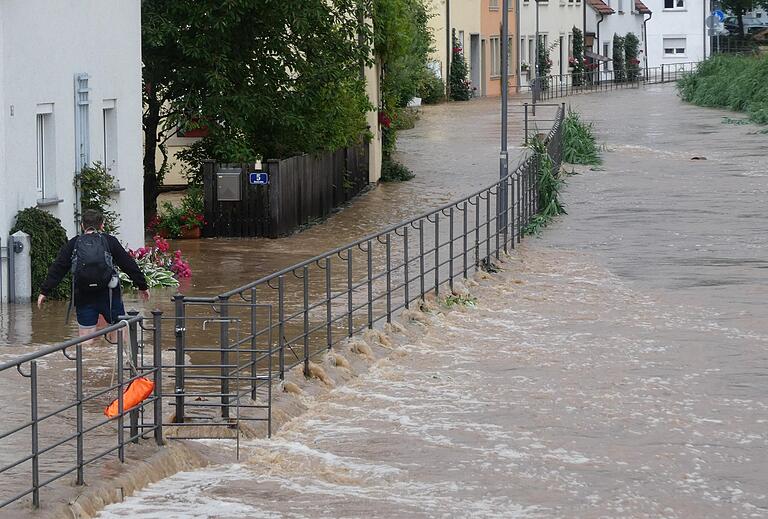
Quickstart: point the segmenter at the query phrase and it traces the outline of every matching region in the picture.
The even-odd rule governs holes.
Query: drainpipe
[[[535,18],[536,24],[535,32],[536,36],[535,45],[534,73],[534,77],[538,80],[539,74],[538,67],[540,42],[539,23],[539,0],[535,0],[536,4]]]
[[[450,0],[446,0],[446,43],[447,47],[446,52],[446,65],[445,69],[446,75],[445,79],[446,87],[446,97],[450,99],[450,66],[452,54],[452,39],[451,34],[450,11]]]
[[[645,63],[646,79],[647,81],[649,76],[648,73],[649,68],[648,63],[648,48],[647,27],[647,23],[652,17],[653,12],[650,12],[648,18],[644,18],[643,25],[644,44],[645,58]]]
[[[600,42],[600,25],[604,20],[605,15],[602,13],[598,13],[600,14],[600,18],[597,23],[596,30],[596,49],[595,53],[599,55],[601,51]]]
[[[517,92],[520,93],[521,83],[521,70],[520,66],[521,62],[521,52],[519,40],[520,38],[521,21],[520,20],[521,16],[520,7],[520,0],[516,0],[515,4],[516,24],[516,29],[515,33],[518,41],[515,43],[516,53],[516,57],[517,75],[516,82]]]

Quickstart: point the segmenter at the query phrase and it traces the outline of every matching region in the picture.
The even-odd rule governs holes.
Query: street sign
[[[264,185],[269,184],[269,177],[268,173],[264,172],[249,172],[249,180],[250,184],[255,185]]]
[[[714,16],[720,21],[718,22],[723,22],[725,18],[725,13],[721,10],[714,10],[712,14]]]

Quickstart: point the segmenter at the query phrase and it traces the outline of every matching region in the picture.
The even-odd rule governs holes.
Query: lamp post
[[[499,186],[497,201],[497,228],[505,228],[507,224],[508,190],[508,182],[505,180],[508,174],[508,103],[509,61],[509,20],[508,16],[509,8],[509,0],[502,0],[501,60],[501,130],[500,175],[501,184]]]

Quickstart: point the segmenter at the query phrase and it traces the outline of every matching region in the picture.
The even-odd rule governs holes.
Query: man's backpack
[[[83,292],[103,291],[112,288],[110,284],[115,273],[112,257],[106,237],[99,233],[91,233],[79,236],[75,244],[72,261],[73,287],[77,290]]]

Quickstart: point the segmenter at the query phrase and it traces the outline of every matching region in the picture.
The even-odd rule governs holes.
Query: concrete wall
[[[517,40],[521,47],[521,63],[526,62],[533,71],[535,56],[536,16],[537,4],[539,12],[539,33],[547,37],[547,46],[551,48],[550,57],[552,61],[551,74],[568,73],[568,59],[570,55],[569,44],[569,37],[574,26],[583,30],[584,0],[553,0],[538,2],[534,0],[520,0],[520,34]],[[525,44],[520,43],[520,39],[525,39]],[[563,46],[559,45],[562,37]]]
[[[61,220],[69,235],[75,234],[73,177],[76,170],[74,84],[75,73],[89,74],[90,161],[104,161],[104,133],[103,108],[115,104],[116,160],[112,167],[123,191],[115,196],[116,208],[121,215],[120,238],[134,247],[143,241],[142,167],[141,162],[141,39],[140,0],[3,0],[0,4],[0,101],[3,105],[0,120],[0,222],[0,236],[6,237],[18,210],[38,205],[36,116],[41,111],[50,111],[49,172],[49,189],[44,197],[61,201],[45,208]]]
[[[653,13],[651,20],[647,24],[648,50],[648,67],[657,67],[677,63],[700,61],[710,54],[710,43],[705,31],[704,19],[711,12],[709,0],[685,0],[685,7],[681,9],[664,9],[664,0],[644,0],[644,2]],[[681,55],[670,56],[664,54],[663,46],[664,38],[686,38],[686,52]]]
[[[501,44],[501,26],[503,19],[502,0],[495,2],[498,6],[491,7],[491,0],[482,0],[481,7],[482,48],[484,53],[484,61],[487,65],[483,72],[485,87],[483,94],[489,96],[499,96],[501,92],[501,76],[495,72],[491,57],[492,38],[499,38],[499,48]],[[508,0],[511,10],[507,12],[509,26],[510,48],[509,68],[510,76],[509,81],[510,91],[515,91],[517,66],[516,62],[518,39],[516,32],[516,21],[515,0]],[[501,61],[500,53],[497,61]],[[498,71],[502,70],[499,63]]]
[[[613,39],[615,34],[624,37],[630,32],[635,34],[640,41],[640,55],[641,67],[645,66],[643,24],[643,19],[648,17],[634,11],[634,0],[605,0],[605,3],[614,9],[615,13],[604,16],[600,26],[599,43],[596,39],[591,51],[612,59],[613,47]],[[600,16],[588,5],[587,10],[587,32],[596,34]],[[611,62],[608,62],[607,70],[612,70]],[[606,53],[604,47],[607,42],[608,48]],[[601,63],[601,70],[607,69]]]

